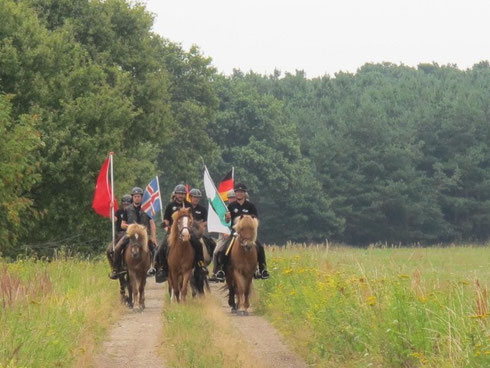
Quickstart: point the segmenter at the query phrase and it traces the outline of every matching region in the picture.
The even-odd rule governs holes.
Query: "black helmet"
[[[247,192],[247,188],[245,184],[239,183],[240,184],[236,184],[234,190],[235,192],[240,191]]]
[[[181,184],[179,184],[175,187],[174,192],[175,194],[179,193],[186,194],[186,189],[185,185]]]
[[[133,196],[137,194],[143,195],[143,190],[139,187],[134,187],[132,190],[131,195]]]
[[[198,197],[202,197],[201,191],[198,189],[196,188],[194,188],[190,190],[189,195],[191,196]]]
[[[130,204],[132,200],[132,196],[129,194],[125,194],[122,198],[122,200],[121,200],[123,204],[125,203]]]

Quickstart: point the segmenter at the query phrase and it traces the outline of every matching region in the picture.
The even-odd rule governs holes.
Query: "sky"
[[[198,45],[205,56],[211,57],[218,71],[228,75],[236,68],[246,72],[251,70],[263,74],[269,74],[276,70],[293,73],[297,70],[303,70],[309,78],[327,74],[331,76],[340,71],[354,72],[365,63],[389,62],[414,66],[423,63],[455,64],[463,70],[483,60],[490,60],[490,0],[336,0],[172,0],[146,0],[147,8],[156,16],[153,31],[172,41],[180,43],[186,50],[193,45]]]

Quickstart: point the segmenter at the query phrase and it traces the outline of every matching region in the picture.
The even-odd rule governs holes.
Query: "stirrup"
[[[126,273],[126,271],[118,271],[114,270],[109,274],[109,278],[115,280],[120,279],[118,278]]]
[[[267,270],[265,269],[263,270],[262,270],[261,274],[261,278],[264,279],[268,279],[270,276]]]
[[[217,275],[215,275],[218,281],[223,282],[225,281],[225,274],[223,270],[219,270],[216,274]]]

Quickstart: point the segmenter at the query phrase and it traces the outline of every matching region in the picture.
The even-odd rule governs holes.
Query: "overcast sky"
[[[173,0],[146,0],[147,8],[156,15],[154,31],[188,49],[193,44],[198,45],[206,56],[210,56],[219,71],[229,75],[235,67],[244,71],[252,70],[261,73],[270,73],[275,69],[292,72],[297,69],[304,70],[309,77],[335,73],[342,70],[354,72],[365,63],[386,61],[414,66],[422,62],[436,62],[440,64],[457,64],[460,68],[465,69],[482,60],[490,60],[490,0],[336,0]]]

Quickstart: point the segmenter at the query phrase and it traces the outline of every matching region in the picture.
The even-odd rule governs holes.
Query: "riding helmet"
[[[121,200],[123,204],[125,203],[130,204],[132,200],[132,196],[129,194],[125,194],[122,198],[122,200]]]
[[[227,193],[227,197],[230,198],[234,198],[236,197],[235,192],[233,189],[229,190]]]
[[[185,185],[181,184],[179,184],[175,187],[174,192],[175,193],[179,193],[186,194],[186,189]]]
[[[190,190],[189,195],[191,196],[198,197],[202,197],[201,191],[198,189],[196,188],[194,188]]]
[[[247,192],[247,188],[245,184],[239,183],[240,184],[236,184],[234,190],[235,192],[240,191]]]
[[[138,194],[143,195],[143,191],[142,188],[138,187],[134,187],[132,190],[131,195],[133,196]]]

